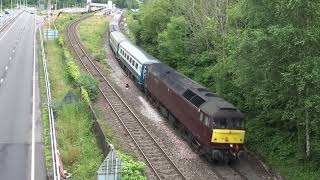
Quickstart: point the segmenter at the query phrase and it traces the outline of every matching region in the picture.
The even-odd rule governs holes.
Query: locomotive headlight
[[[230,144],[231,149],[233,146],[233,144]]]

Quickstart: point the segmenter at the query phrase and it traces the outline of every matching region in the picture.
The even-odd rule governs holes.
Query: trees
[[[253,107],[250,111],[255,111],[264,127],[272,128],[275,133],[274,138],[282,142],[289,142],[293,143],[291,153],[298,158],[304,158],[310,155],[309,147],[318,143],[309,142],[309,135],[316,131],[316,128],[310,128],[310,124],[317,124],[316,115],[320,112],[317,110],[318,104],[320,86],[315,82],[319,82],[320,62],[320,52],[318,46],[320,41],[319,34],[319,5],[313,1],[271,1],[259,2],[251,0],[245,0],[237,5],[242,17],[233,17],[238,21],[245,22],[247,28],[237,28],[242,32],[237,39],[238,43],[231,49],[232,53],[230,55],[233,59],[237,59],[237,85],[244,90],[248,106]],[[301,129],[305,129],[305,134],[298,133]],[[307,151],[303,157],[300,151]],[[299,141],[296,139],[305,139],[306,141]],[[250,97],[255,97],[258,99],[250,99]]]
[[[115,3],[117,7],[122,8],[135,9],[139,8],[139,4],[138,0],[114,0],[114,4]]]
[[[303,168],[309,167],[314,168],[313,164],[320,165],[320,121],[318,117],[320,113],[320,56],[320,3],[316,0],[264,0],[260,1],[252,0],[229,1],[215,0],[177,0],[173,1],[161,0],[148,0],[136,18],[136,27],[141,27],[140,31],[135,31],[137,42],[158,58],[223,96],[235,104],[247,114],[247,143],[250,148],[278,167],[285,167],[288,159],[297,168],[291,177],[298,178],[305,178]],[[299,164],[304,161],[304,167]]]
[[[158,35],[158,42],[159,56],[163,61],[168,63],[169,65],[173,67],[177,67],[178,66],[176,65],[185,59],[185,49],[186,27],[186,22],[183,16],[179,16],[181,17],[172,17],[165,30]]]

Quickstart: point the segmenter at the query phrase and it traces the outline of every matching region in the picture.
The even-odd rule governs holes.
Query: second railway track
[[[152,136],[146,128],[138,117],[121,97],[117,91],[105,77],[101,72],[94,62],[86,52],[84,48],[79,39],[78,34],[76,28],[78,24],[89,16],[80,19],[70,24],[67,28],[67,36],[70,46],[76,55],[78,59],[82,64],[89,74],[99,81],[99,89],[104,98],[114,113],[130,136],[135,145],[142,155],[150,169],[158,179],[186,179],[186,178],[167,154],[160,146],[156,140]]]

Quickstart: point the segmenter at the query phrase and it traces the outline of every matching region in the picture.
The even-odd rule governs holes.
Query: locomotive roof
[[[132,56],[142,64],[146,64],[157,63],[159,62],[156,58],[147,53],[142,49],[128,41],[123,41],[125,42],[121,42],[120,45],[124,49]]]
[[[126,36],[122,33],[118,31],[114,31],[110,33],[110,37],[111,35],[117,42],[118,43],[125,41],[127,41],[127,40]]]
[[[215,115],[221,116],[222,114],[217,112],[221,110],[232,110],[228,111],[228,115],[237,116],[235,117],[243,116],[237,108],[233,105],[222,98],[216,95],[211,92],[206,88],[198,83],[194,81],[182,74],[176,71],[168,65],[160,63],[152,64],[148,70],[149,71],[160,79],[164,81],[167,85],[169,87],[178,94],[179,94],[185,98],[200,109],[205,113],[211,116]]]

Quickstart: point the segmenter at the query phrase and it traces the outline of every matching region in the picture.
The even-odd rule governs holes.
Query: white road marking
[[[17,21],[17,19],[13,22],[15,23],[12,23],[10,27],[8,29],[3,35],[0,39],[0,41],[4,38],[11,29],[13,26]]]
[[[4,79],[2,78],[1,78],[0,83],[1,85]]]
[[[36,40],[36,13],[34,16],[34,25],[35,23],[34,32],[34,48],[33,56],[34,54],[33,67],[33,99],[32,116],[32,141],[31,158],[31,180],[34,180],[35,176],[35,90],[36,82],[35,84],[36,76]]]
[[[6,66],[5,69],[6,72],[8,70],[8,66]]]

